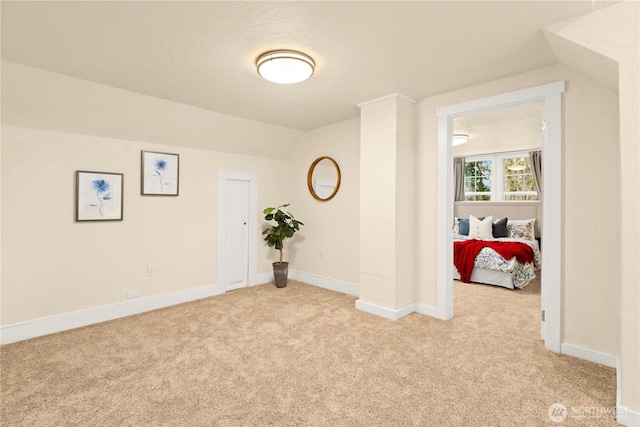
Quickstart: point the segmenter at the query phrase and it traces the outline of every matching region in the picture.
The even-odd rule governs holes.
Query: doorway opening
[[[527,334],[539,334],[542,328],[536,324],[541,304],[541,280],[539,243],[542,227],[541,199],[543,191],[536,163],[532,158],[540,160],[544,132],[543,107],[542,103],[529,103],[460,116],[453,119],[453,135],[465,135],[467,140],[462,144],[453,143],[454,170],[458,176],[453,180],[460,185],[455,192],[454,210],[454,242],[467,239],[469,219],[471,215],[480,219],[492,216],[493,225],[489,236],[505,242],[510,241],[508,230],[515,226],[519,237],[527,239],[520,242],[530,245],[534,255],[532,262],[524,264],[502,258],[491,249],[482,249],[478,256],[468,284],[463,284],[456,268],[454,272],[454,312],[458,315],[471,315],[497,328],[496,332],[504,330],[506,313],[512,321],[519,319],[518,323]],[[535,237],[519,232],[528,229]]]
[[[542,204],[542,218],[544,225],[542,232],[542,241],[546,244],[542,256],[541,336],[545,341],[545,348],[560,353],[561,327],[561,302],[562,280],[561,268],[562,220],[562,94],[564,90],[564,81],[549,84],[441,108],[437,110],[438,126],[438,235],[437,312],[439,317],[447,320],[453,318],[453,244],[452,231],[454,214],[453,209],[453,165],[452,144],[455,118],[467,115],[506,108],[512,106],[536,103],[542,103],[544,128],[542,145],[543,157],[543,182],[547,183]]]

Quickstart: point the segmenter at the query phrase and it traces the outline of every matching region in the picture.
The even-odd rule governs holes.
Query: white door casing
[[[257,175],[253,173],[230,171],[218,171],[218,210],[217,243],[217,276],[216,291],[219,293],[256,284],[257,265]]]
[[[453,119],[460,116],[498,109],[528,103],[543,103],[543,119],[546,125],[543,135],[542,149],[543,155],[543,182],[546,183],[543,194],[542,213],[544,224],[542,239],[544,246],[542,253],[542,309],[545,313],[545,321],[541,323],[541,335],[545,342],[545,348],[560,353],[561,331],[562,262],[561,252],[562,233],[562,94],[566,88],[562,81],[436,109],[438,120],[438,197],[437,232],[438,257],[437,262],[437,317],[447,320],[453,318],[453,243],[452,239],[453,205],[453,162],[451,145],[453,130]]]

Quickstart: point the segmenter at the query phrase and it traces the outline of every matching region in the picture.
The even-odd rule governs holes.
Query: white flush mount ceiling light
[[[257,59],[256,64],[258,73],[265,79],[275,83],[288,84],[297,83],[305,80],[313,75],[315,64],[312,58],[307,55],[300,52],[288,50],[277,50],[264,53]]]
[[[465,134],[455,134],[453,135],[452,144],[454,146],[461,145],[465,143],[469,140],[469,135]]]

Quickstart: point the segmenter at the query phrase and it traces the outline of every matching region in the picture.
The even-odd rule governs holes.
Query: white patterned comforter
[[[541,267],[541,254],[537,240],[531,240],[516,238],[489,238],[477,240],[512,242],[524,243],[528,245],[534,250],[534,262],[523,264],[517,261],[515,257],[509,260],[507,260],[491,248],[486,247],[481,250],[476,257],[474,263],[474,267],[510,273],[515,287],[520,288],[527,286],[532,279],[536,278],[536,271],[539,271]],[[453,241],[470,240],[469,236],[454,234]]]

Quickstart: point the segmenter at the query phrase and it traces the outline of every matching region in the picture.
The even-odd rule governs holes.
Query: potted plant
[[[291,213],[283,211],[282,208],[286,208],[290,204],[285,204],[276,208],[270,207],[264,209],[265,220],[270,221],[275,220],[277,224],[263,230],[264,239],[269,247],[275,247],[280,253],[279,262],[274,262],[273,265],[274,276],[276,287],[281,288],[286,287],[288,274],[288,262],[283,262],[283,243],[286,238],[291,238],[295,232],[299,231],[300,227],[303,223],[295,219]]]

